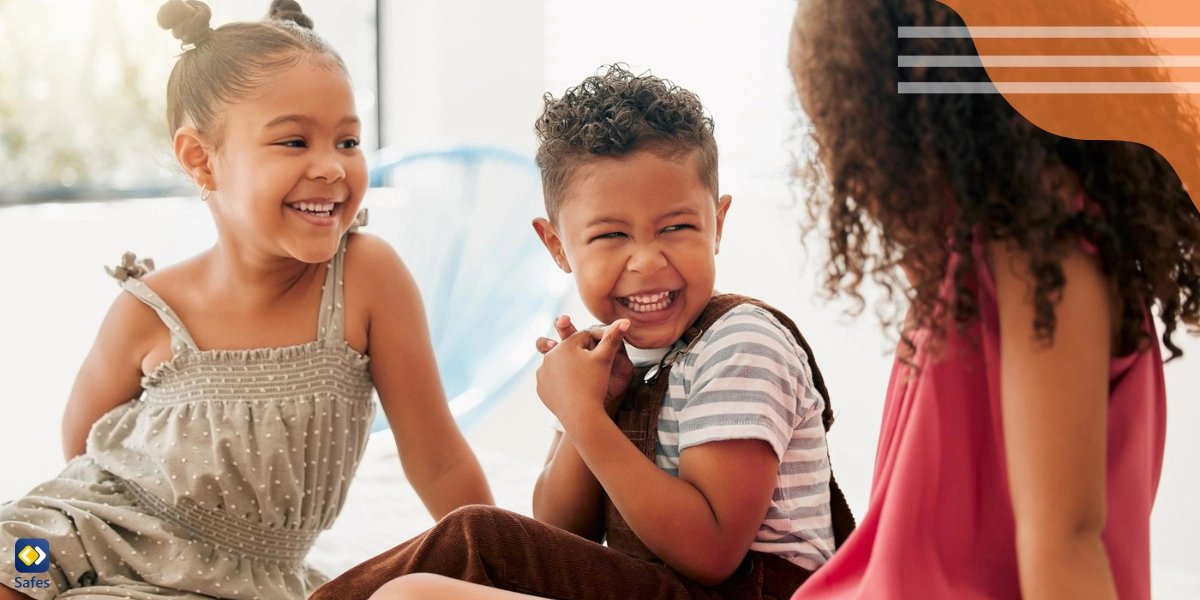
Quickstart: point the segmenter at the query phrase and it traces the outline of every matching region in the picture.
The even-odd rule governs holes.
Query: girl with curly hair
[[[830,244],[825,289],[861,300],[859,285],[869,277],[909,304],[887,398],[868,513],[844,547],[795,594],[794,599],[923,598],[1150,599],[1150,516],[1162,466],[1166,412],[1161,343],[1174,359],[1183,353],[1171,338],[1178,325],[1200,325],[1200,216],[1169,163],[1154,150],[1134,143],[1067,139],[1039,130],[998,94],[900,94],[897,83],[987,82],[983,68],[898,67],[900,55],[975,56],[970,38],[900,38],[900,27],[966,27],[956,12],[933,0],[802,0],[793,27],[790,64],[816,150],[801,170],[814,223]],[[1175,116],[1185,135],[1196,136],[1193,122],[1181,109]],[[1162,323],[1160,338],[1151,309]]]

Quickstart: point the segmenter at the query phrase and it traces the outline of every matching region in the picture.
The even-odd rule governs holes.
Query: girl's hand
[[[608,414],[605,407],[615,361],[617,356],[623,348],[623,336],[630,324],[628,320],[622,319],[603,329],[599,341],[589,331],[575,332],[546,352],[542,364],[537,371],[537,393],[547,407],[569,431],[573,424],[594,414]]]
[[[622,342],[613,363],[608,382],[608,386],[604,402],[605,411],[610,417],[615,415],[631,382],[633,374],[633,366]],[[562,315],[555,320],[555,328],[561,340],[565,340],[577,332],[568,315]],[[560,342],[548,338],[540,337],[536,343],[537,350],[544,355]],[[598,344],[604,336],[605,327],[601,325],[595,325],[586,330]]]

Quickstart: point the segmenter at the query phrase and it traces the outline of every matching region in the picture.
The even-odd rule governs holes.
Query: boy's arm
[[[570,439],[561,432],[556,432],[543,470],[536,482],[533,495],[533,514],[536,519],[599,543],[603,539],[602,496],[603,491],[599,482],[589,469]]]
[[[1013,246],[999,242],[990,245],[988,258],[995,276],[1000,326],[1002,419],[1011,498],[1014,511],[1020,585],[1024,597],[1032,599],[1116,599],[1117,593],[1108,555],[1102,537],[1107,522],[1106,469],[1109,370],[1112,314],[1109,284],[1097,261],[1077,248],[1069,251],[1061,264],[1066,281],[1055,309],[1057,327],[1051,344],[1035,340],[1028,255]]]
[[[453,420],[441,384],[421,299],[415,281],[394,250],[383,240],[370,235],[358,234],[351,237],[348,254],[346,278],[362,282],[368,304],[368,347],[370,373],[391,427],[405,474],[433,517],[438,519],[457,508],[470,504],[493,504],[492,495],[477,459]]]
[[[583,461],[573,443],[559,428],[553,440],[546,464],[535,485],[533,500],[533,510],[535,518],[590,540],[601,542],[604,536],[602,489],[599,483]],[[604,410],[611,416],[616,413],[633,376],[633,366],[626,354],[619,352],[610,371]],[[568,315],[563,315],[555,319],[555,328],[561,340],[565,339],[577,332]],[[539,353],[545,354],[558,343],[547,338],[538,338],[536,346]],[[587,330],[597,342],[602,339],[603,329],[594,327]]]
[[[681,453],[679,478],[672,476],[647,459],[621,432],[604,410],[604,382],[620,343],[621,332],[616,325],[609,327],[597,345],[585,331],[570,337],[549,353],[538,373],[538,394],[563,423],[568,438],[631,527],[647,547],[676,570],[703,584],[715,584],[729,577],[744,558],[766,514],[776,484],[779,461],[770,443],[756,439],[714,441],[687,448]]]
[[[701,584],[712,585],[727,579],[744,559],[768,510],[776,483],[779,462],[769,444],[762,440],[746,439],[711,442],[681,451],[679,478],[672,476],[647,459],[602,411],[579,419],[568,426],[568,432],[576,442],[581,456],[627,522],[646,546],[670,566]]]

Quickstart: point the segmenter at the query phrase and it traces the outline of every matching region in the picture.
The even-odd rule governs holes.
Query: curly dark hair
[[[699,98],[691,92],[650,74],[635,75],[619,64],[605,67],[575,87],[569,88],[558,100],[548,93],[544,97],[544,111],[534,124],[539,144],[536,160],[542,174],[545,206],[548,218],[555,222],[572,174],[577,167],[599,157],[616,158],[645,148],[666,156],[683,157],[696,152],[701,179],[717,199],[718,187],[718,159],[712,119],[706,115]]]
[[[827,227],[830,256],[824,275],[824,291],[831,298],[844,294],[856,302],[855,313],[866,304],[858,288],[867,277],[882,285],[885,295],[879,314],[886,328],[899,322],[895,292],[902,289],[910,308],[902,341],[912,350],[911,330],[928,327],[938,340],[946,331],[940,313],[966,328],[979,312],[968,276],[976,268],[971,249],[976,237],[1015,244],[1030,258],[1037,338],[1051,341],[1056,327],[1055,306],[1065,282],[1061,262],[1066,250],[1083,238],[1093,243],[1113,291],[1115,351],[1126,353],[1149,342],[1143,328],[1145,307],[1155,307],[1165,327],[1161,339],[1174,359],[1183,353],[1170,339],[1180,321],[1195,330],[1200,323],[1200,215],[1170,164],[1152,148],[1129,142],[1075,140],[1051,134],[1031,124],[999,94],[900,94],[897,82],[988,82],[984,68],[899,67],[898,55],[975,56],[976,48],[971,38],[900,38],[898,27],[966,26],[956,12],[935,0],[803,0],[793,27],[790,63],[810,125],[807,134],[816,151],[800,156],[797,174],[811,217],[803,236]],[[1081,187],[1092,205],[1082,213],[1063,200],[1073,187]],[[1195,120],[1180,107],[1172,117],[1185,129],[1179,135],[1196,135]],[[954,293],[948,300],[938,292],[948,275],[953,277]],[[915,274],[910,288],[902,283],[898,265]],[[961,258],[952,274],[947,274],[952,254]]]

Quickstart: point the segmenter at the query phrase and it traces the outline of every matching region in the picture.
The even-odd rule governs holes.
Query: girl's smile
[[[338,223],[338,218],[343,202],[330,199],[315,198],[307,200],[293,202],[284,204],[291,212],[310,224],[320,227],[329,227]]]
[[[305,60],[263,81],[263,91],[224,115],[224,138],[212,155],[214,195],[208,203],[218,224],[218,230],[237,234],[224,236],[222,241],[254,246],[261,255],[291,258],[310,265],[324,262],[334,255],[343,234],[351,227],[367,187],[366,161],[358,145],[361,124],[355,113],[353,93],[345,73],[328,61],[318,58]]]

